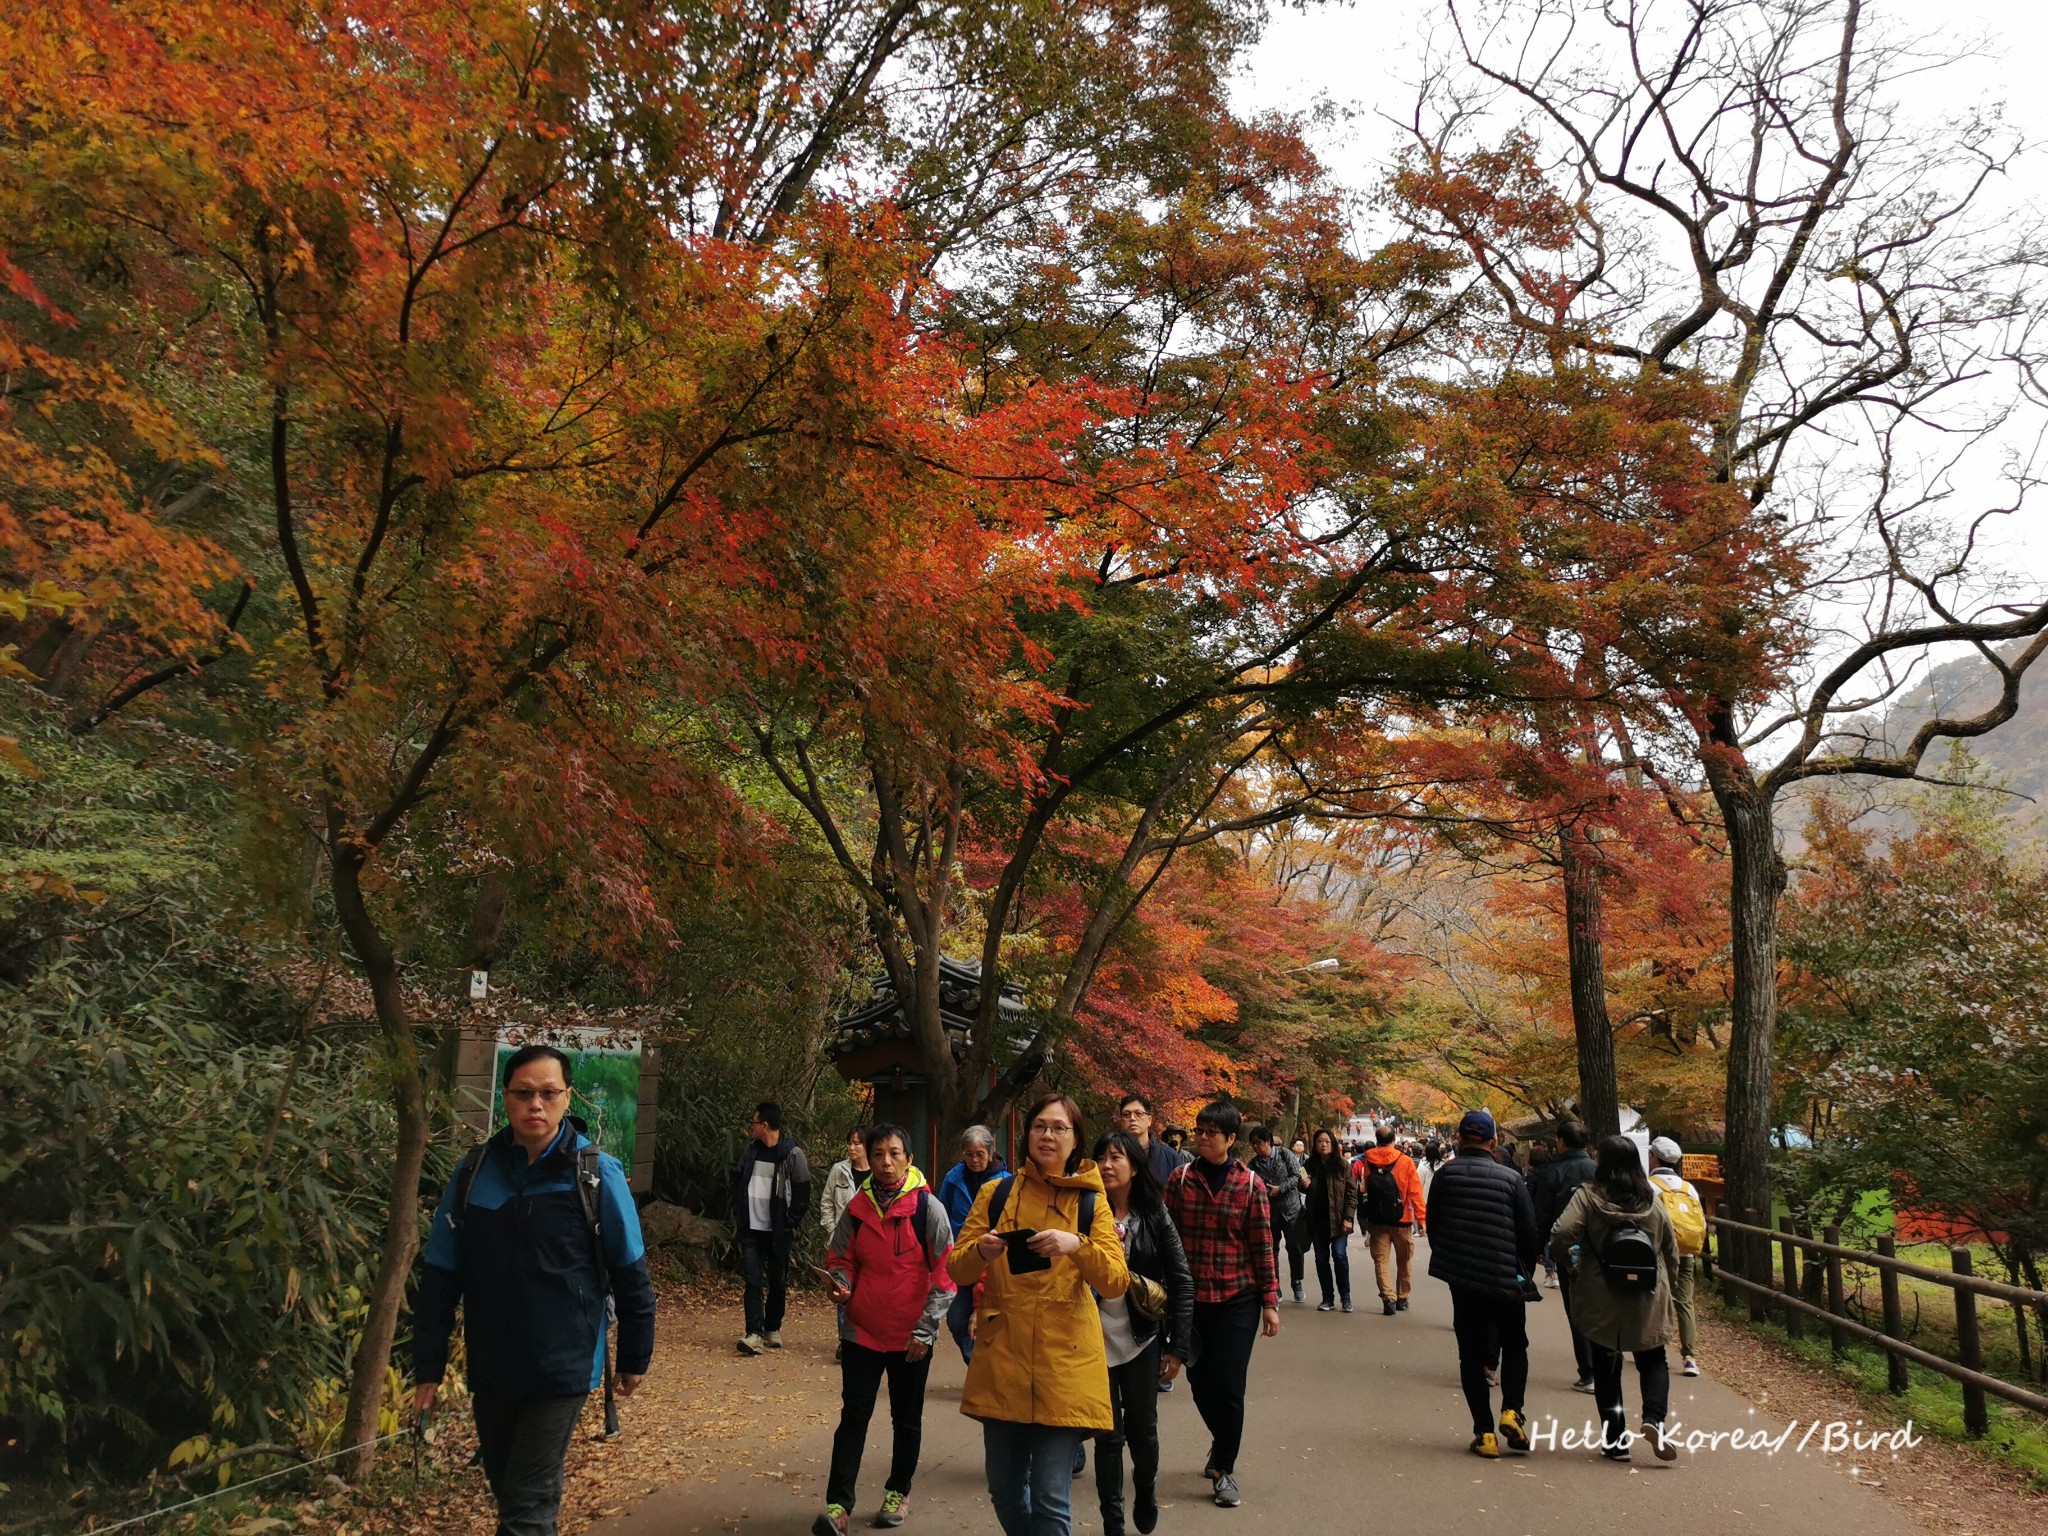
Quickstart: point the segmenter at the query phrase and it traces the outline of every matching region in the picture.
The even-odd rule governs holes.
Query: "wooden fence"
[[[1745,1221],[1731,1220],[1723,1204],[1709,1220],[1716,1240],[1704,1257],[1708,1272],[1731,1298],[1746,1297],[1752,1320],[1763,1321],[1775,1308],[1789,1337],[1800,1338],[1809,1317],[1827,1327],[1835,1355],[1845,1354],[1851,1338],[1875,1345],[1888,1355],[1888,1391],[1907,1391],[1909,1361],[1962,1384],[1966,1428],[1974,1436],[1988,1428],[1987,1397],[1992,1396],[2047,1415],[2048,1397],[1985,1372],[1977,1305],[1980,1297],[2034,1310],[2036,1317],[2048,1320],[2048,1293],[1976,1276],[1969,1247],[1951,1248],[1951,1269],[1946,1271],[1897,1258],[1893,1237],[1878,1237],[1876,1252],[1842,1246],[1838,1227],[1828,1225],[1819,1239],[1787,1215],[1776,1230],[1755,1223],[1755,1212],[1744,1211]],[[1899,1281],[1901,1276],[1937,1283],[1955,1292],[1958,1360],[1949,1360],[1906,1341]],[[1873,1268],[1879,1276],[1883,1325],[1877,1329],[1849,1317],[1842,1270],[1845,1263]],[[1774,1265],[1772,1245],[1781,1251]]]

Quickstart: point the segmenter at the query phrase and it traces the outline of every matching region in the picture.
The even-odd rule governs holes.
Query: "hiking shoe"
[[[1396,1303],[1391,1299],[1383,1299],[1383,1315],[1387,1316],[1391,1316],[1395,1315],[1396,1309]]]
[[[1595,1385],[1590,1377],[1576,1379],[1569,1390],[1576,1392],[1590,1395],[1595,1392]]]
[[[749,1333],[741,1338],[736,1345],[741,1353],[751,1356],[757,1356],[763,1353],[766,1346],[761,1334]]]
[[[1645,1421],[1641,1428],[1641,1437],[1652,1449],[1657,1459],[1668,1462],[1677,1459],[1678,1448],[1674,1440],[1663,1432],[1662,1426]]]
[[[1342,1300],[1341,1305],[1341,1312],[1348,1314],[1353,1311],[1353,1303],[1351,1299],[1347,1297]]]
[[[1233,1475],[1226,1472],[1218,1475],[1214,1480],[1213,1501],[1218,1507],[1233,1508],[1241,1505],[1241,1495]]]
[[[1699,1377],[1700,1369],[1697,1359],[1691,1356],[1686,1356],[1683,1361],[1682,1374],[1687,1377]]]
[[[845,1507],[835,1504],[828,1504],[825,1509],[815,1520],[812,1528],[813,1536],[848,1536],[848,1512]]]
[[[780,1330],[771,1330],[765,1336],[765,1343],[768,1348],[779,1350],[783,1348],[782,1334]]]
[[[1499,1439],[1509,1453],[1519,1455],[1529,1454],[1530,1444],[1525,1419],[1521,1410],[1504,1409],[1501,1415],[1499,1427]]]
[[[1327,1313],[1336,1310],[1336,1304],[1329,1300],[1322,1300],[1315,1309],[1319,1312]]]
[[[892,1528],[904,1524],[908,1502],[907,1496],[894,1490],[885,1490],[882,1502],[873,1524],[879,1528]]]
[[[1407,1298],[1400,1298],[1394,1303],[1396,1312],[1406,1312],[1409,1308],[1409,1303]]]
[[[1500,1452],[1496,1436],[1493,1432],[1481,1432],[1475,1434],[1469,1447],[1471,1453],[1486,1459],[1499,1459]]]

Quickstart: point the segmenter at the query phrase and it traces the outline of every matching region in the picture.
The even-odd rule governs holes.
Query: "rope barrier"
[[[214,1492],[127,1518],[113,1525],[94,1528],[88,1536],[105,1536],[168,1514],[192,1508],[221,1497],[334,1460],[414,1434],[414,1429],[408,1427],[368,1442],[367,1446],[350,1446],[323,1456],[306,1460],[272,1473],[229,1485]]]

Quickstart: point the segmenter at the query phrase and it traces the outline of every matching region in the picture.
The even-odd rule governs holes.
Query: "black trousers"
[[[1627,1426],[1623,1400],[1623,1354],[1591,1342],[1592,1372],[1597,1406],[1603,1422],[1605,1443],[1616,1445]],[[1665,1347],[1661,1344],[1654,1348],[1634,1352],[1642,1401],[1642,1422],[1660,1426],[1667,1418],[1670,1383],[1669,1365]]]
[[[1261,1303],[1257,1292],[1248,1289],[1222,1302],[1195,1303],[1193,1310],[1193,1360],[1187,1371],[1193,1400],[1212,1439],[1207,1465],[1219,1472],[1234,1472],[1243,1434],[1248,1367],[1260,1324]]]
[[[1316,1273],[1322,1301],[1327,1303],[1337,1299],[1347,1303],[1352,1299],[1348,1247],[1349,1234],[1340,1233],[1333,1235],[1312,1230],[1311,1235]],[[1333,1271],[1335,1289],[1333,1295]]]
[[[1572,1320],[1572,1308],[1571,1303],[1573,1279],[1567,1270],[1560,1269],[1558,1273],[1559,1294],[1570,1331],[1578,1379],[1581,1383],[1594,1377],[1594,1365],[1591,1347],[1584,1335]]]
[[[520,1398],[478,1395],[472,1399],[481,1462],[498,1510],[497,1536],[555,1536],[563,1491],[565,1455],[587,1394],[561,1397]]]
[[[883,1378],[888,1384],[893,1439],[891,1466],[885,1488],[908,1496],[921,1452],[922,1415],[931,1354],[910,1363],[905,1352],[881,1352],[847,1340],[841,1348],[842,1413],[834,1435],[826,1501],[851,1510],[869,1426]]]
[[[1452,1286],[1454,1332],[1458,1343],[1460,1380],[1476,1433],[1492,1432],[1495,1426],[1486,1374],[1490,1360],[1499,1359],[1502,1411],[1520,1410],[1524,1404],[1528,1372],[1526,1304],[1519,1295],[1510,1297]]]
[[[1304,1280],[1304,1256],[1307,1250],[1307,1224],[1305,1214],[1298,1213],[1285,1221],[1274,1211],[1270,1218],[1277,1270],[1281,1247],[1285,1246],[1292,1286],[1298,1291],[1302,1288]]]
[[[1160,1455],[1157,1410],[1162,1344],[1156,1336],[1136,1357],[1108,1371],[1114,1428],[1110,1434],[1097,1436],[1096,1485],[1103,1516],[1104,1531],[1111,1536],[1122,1530],[1124,1503],[1123,1449],[1128,1445],[1136,1494],[1145,1498],[1155,1491]]]
[[[786,1293],[792,1234],[786,1230],[774,1233],[749,1230],[741,1236],[745,1286],[744,1299],[746,1332],[750,1335],[779,1330],[783,1325],[786,1308]]]

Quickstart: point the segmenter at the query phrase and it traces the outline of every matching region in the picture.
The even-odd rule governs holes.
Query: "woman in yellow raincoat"
[[[989,1493],[1005,1536],[1060,1536],[1071,1529],[1071,1494],[1075,1460],[1084,1438],[1114,1429],[1097,1296],[1120,1297],[1128,1286],[1128,1269],[1096,1165],[1079,1153],[1086,1131],[1075,1101],[1056,1093],[1038,1100],[1026,1117],[1027,1153],[1015,1178],[983,1186],[957,1238],[947,1266],[961,1288],[986,1283],[976,1322],[976,1344],[962,1397],[962,1412],[982,1422]]]

